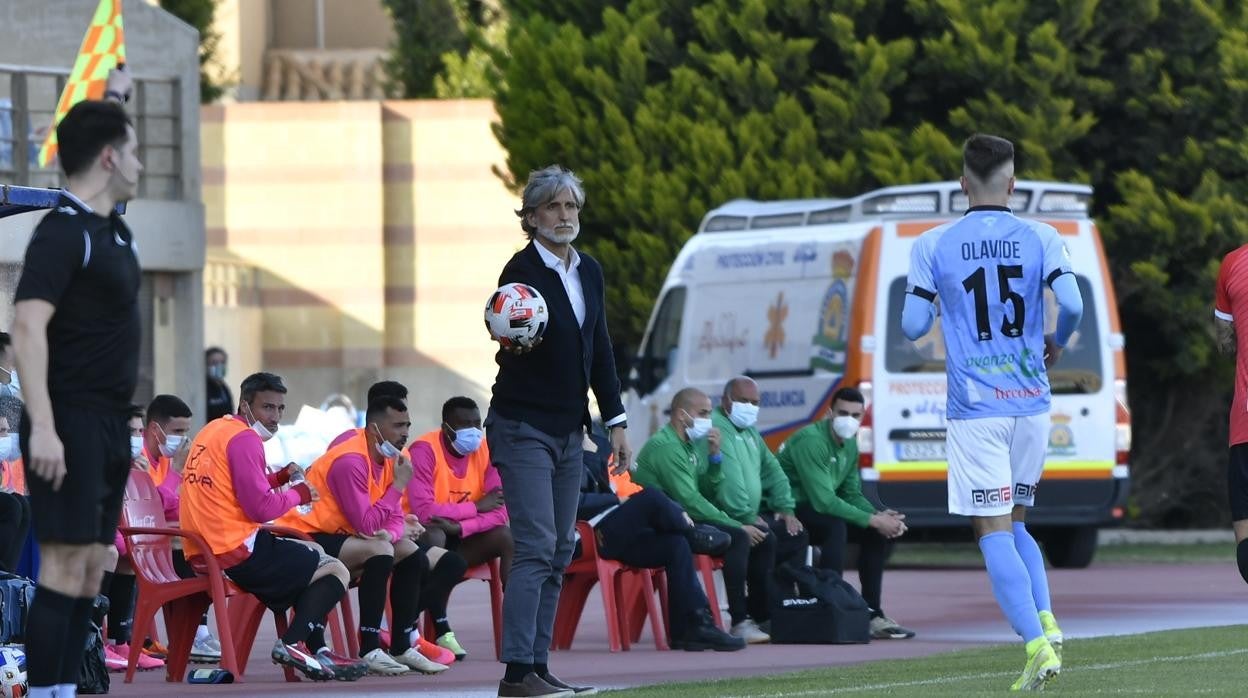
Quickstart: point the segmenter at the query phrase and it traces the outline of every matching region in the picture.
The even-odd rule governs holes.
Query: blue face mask
[[[484,437],[484,433],[480,428],[474,427],[470,427],[462,429],[454,430],[455,435],[452,444],[456,452],[462,455],[468,455],[479,449]],[[450,425],[445,425],[448,430]]]

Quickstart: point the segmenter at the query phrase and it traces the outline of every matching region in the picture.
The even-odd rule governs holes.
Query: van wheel
[[[1097,528],[1093,526],[1065,527],[1051,529],[1044,537],[1044,547],[1049,562],[1056,568],[1082,569],[1088,567],[1095,555],[1098,539]]]

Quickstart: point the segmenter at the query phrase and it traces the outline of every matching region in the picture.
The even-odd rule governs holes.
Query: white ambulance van
[[[968,205],[956,181],[883,188],[854,198],[761,202],[738,199],[709,212],[672,264],[632,368],[626,402],[633,450],[667,422],[669,401],[678,389],[695,385],[718,400],[726,380],[739,373],[756,378],[762,394],[759,427],[774,451],[792,432],[825,415],[836,388],[856,386],[867,396],[868,410],[859,438],[861,476],[869,499],[908,514],[907,522],[930,537],[968,529],[965,519],[947,514],[945,442],[946,410],[945,360],[939,321],[919,343],[907,340],[899,327],[911,247],[922,232],[962,214]],[[1126,397],[1124,347],[1115,298],[1099,233],[1087,212],[1092,190],[1084,185],[1019,180],[1010,204],[1016,214],[1053,224],[1067,244],[1084,302],[1084,315],[1076,334],[1050,375],[1054,398],[1045,474],[1030,518],[1054,566],[1085,567],[1095,554],[1097,527],[1120,521],[1128,494],[1131,429]],[[1056,323],[1056,303],[1046,290],[1046,332]],[[1011,370],[1021,357],[1002,356],[1000,370]]]

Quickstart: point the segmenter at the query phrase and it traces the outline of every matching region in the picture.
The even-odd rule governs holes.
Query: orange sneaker
[[[161,660],[167,659],[168,653],[167,648],[157,641],[149,638],[145,641],[142,652],[150,657]]]
[[[417,639],[416,649],[427,658],[435,662],[449,666],[456,661],[456,657],[450,650],[428,641],[421,637]]]

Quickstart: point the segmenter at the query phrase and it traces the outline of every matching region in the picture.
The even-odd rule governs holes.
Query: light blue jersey
[[[912,249],[907,292],[934,302],[939,297],[947,364],[947,415],[956,419],[1037,415],[1049,411],[1050,389],[1045,367],[1043,286],[1071,271],[1069,253],[1054,227],[1035,221],[1020,219],[1003,207],[974,207],[964,217],[923,233]]]

